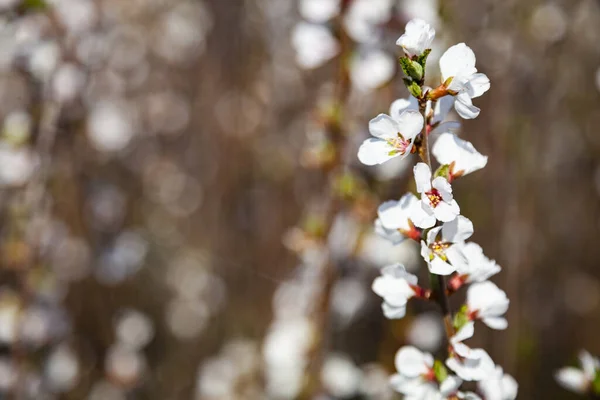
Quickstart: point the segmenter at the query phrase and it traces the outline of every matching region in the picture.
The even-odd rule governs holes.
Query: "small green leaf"
[[[448,372],[446,368],[441,361],[437,360],[436,360],[433,367],[434,373],[437,380],[440,383],[444,382],[447,378],[448,376]]]
[[[457,313],[455,314],[453,323],[454,325],[455,330],[458,331],[463,327],[469,322],[469,319],[467,313],[468,313],[468,309],[466,305],[463,305]]]
[[[431,49],[426,49],[421,55],[417,57],[416,62],[420,64],[424,70],[426,66],[427,59],[430,53],[431,53]]]
[[[407,57],[400,58],[400,63],[402,70],[406,76],[410,78],[415,81],[420,82],[423,80],[424,74],[424,70],[420,63],[416,61],[411,60]]]
[[[422,94],[422,90],[420,86],[417,82],[408,80],[409,79],[405,79],[404,81],[410,94],[416,98],[420,98]]]
[[[445,165],[441,165],[436,171],[434,175],[434,179],[436,177],[442,177],[448,180],[450,175],[450,166],[447,164],[443,164]]]

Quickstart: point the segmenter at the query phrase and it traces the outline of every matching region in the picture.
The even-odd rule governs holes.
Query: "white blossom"
[[[448,90],[451,95],[455,96],[455,108],[459,115],[466,119],[471,119],[476,118],[479,114],[481,110],[472,104],[472,99],[480,96],[486,92],[490,87],[490,82],[486,74],[478,73],[475,66],[476,58],[472,50],[465,43],[460,43],[449,48],[441,57],[439,63],[441,71],[442,79]]]
[[[581,369],[570,367],[562,368],[555,373],[555,379],[560,385],[566,389],[576,393],[583,394],[587,393],[590,389],[592,384],[600,370],[600,360],[583,349],[579,354]]]
[[[497,365],[492,375],[486,379],[478,382],[478,387],[480,391],[485,397],[486,400],[512,400],[516,399],[518,391],[518,385],[514,378],[503,371],[502,367],[498,366]]]
[[[372,165],[381,164],[395,157],[406,157],[411,151],[413,147],[415,137],[421,132],[424,122],[423,118],[420,113],[413,111],[407,111],[400,115],[398,119],[394,119],[387,115],[381,114],[369,122],[369,130],[373,138],[366,139],[360,147],[358,153],[358,157],[361,162],[366,165]]]
[[[410,218],[410,213],[413,206],[419,203],[418,198],[411,193],[407,193],[397,201],[392,200],[382,203],[377,210],[378,217],[375,222],[375,232],[379,235],[385,238],[395,244],[399,244],[408,237],[412,238],[416,240],[421,237],[421,231],[415,227]]]
[[[456,218],[460,213],[460,209],[457,203],[453,198],[451,185],[445,177],[437,177],[431,181],[432,175],[430,167],[426,164],[422,162],[413,167],[417,190],[421,195],[421,202],[420,207],[413,207],[411,218],[415,226],[425,229],[433,227],[437,220],[444,222],[449,222]]]
[[[480,381],[488,378],[494,373],[495,365],[493,361],[486,351],[482,349],[473,349],[461,342],[473,336],[474,330],[474,326],[473,322],[469,322],[463,327],[450,339],[451,345],[453,350],[450,357],[446,361],[446,365],[458,375],[462,379],[468,381]]]
[[[408,300],[416,295],[418,289],[416,276],[407,272],[403,265],[399,264],[383,267],[381,276],[376,278],[372,284],[372,288],[375,293],[383,298],[382,308],[385,316],[391,319],[399,319],[404,317],[406,313],[406,307]]]
[[[508,325],[507,321],[503,316],[507,310],[509,305],[509,301],[505,292],[500,289],[493,283],[489,281],[474,283],[468,288],[467,295],[467,302],[468,312],[470,319],[479,319],[490,328],[501,330],[505,329]]]
[[[302,68],[313,69],[322,65],[334,57],[339,53],[340,47],[338,42],[331,33],[325,26],[304,22],[300,22],[294,29],[292,35],[292,44],[296,51],[296,61]]]
[[[461,257],[460,262],[456,262],[455,268],[459,274],[466,283],[479,282],[484,282],[494,275],[500,272],[501,268],[495,261],[486,257],[481,246],[473,242],[466,243],[458,244],[457,249]]]
[[[457,178],[474,172],[486,166],[488,157],[479,153],[470,142],[461,139],[451,133],[445,133],[441,134],[432,148],[432,153],[440,165],[449,165],[449,180],[451,181]]]
[[[401,47],[402,47],[405,53],[409,57],[418,56],[422,54],[426,49],[430,49],[435,35],[435,29],[425,21],[416,17],[408,22],[405,28],[405,33],[397,40],[396,44]]]
[[[446,223],[442,226],[431,229],[427,234],[427,241],[421,241],[421,255],[427,263],[431,273],[442,275],[448,275],[456,271],[455,260],[460,258],[455,249],[455,244],[460,244],[470,237],[474,231],[472,222],[467,218],[463,216],[459,216],[452,221]],[[441,230],[442,235],[441,240],[438,240],[438,236]]]

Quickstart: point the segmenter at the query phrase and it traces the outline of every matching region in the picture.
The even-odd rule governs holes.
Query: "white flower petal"
[[[403,135],[405,139],[414,139],[422,131],[424,124],[424,119],[422,115],[417,111],[411,110],[407,110],[402,112],[398,118],[397,121],[399,128],[399,132]]]
[[[473,119],[477,117],[480,113],[480,109],[472,104],[471,99],[467,93],[462,93],[458,95],[457,94],[455,104],[455,108],[457,112],[462,118],[467,119]]]
[[[401,156],[401,153],[394,152],[394,148],[392,147],[384,140],[376,138],[369,138],[364,141],[360,147],[358,153],[358,159],[364,164],[369,166],[381,164],[393,158]]]
[[[448,275],[452,274],[456,269],[451,265],[440,258],[436,256],[429,264],[429,271],[434,274],[441,275]]]
[[[401,243],[408,238],[401,233],[401,232],[396,229],[388,229],[383,226],[382,222],[378,217],[374,224],[374,230],[376,234],[391,242],[392,244],[396,245]]]
[[[406,26],[404,34],[397,40],[396,44],[404,49],[405,53],[410,57],[417,55],[421,55],[426,49],[431,48],[431,44],[435,36],[435,31],[428,23],[421,19],[416,18],[409,21]]]
[[[501,317],[489,317],[487,318],[483,318],[482,321],[485,324],[489,327],[493,329],[499,330],[503,330],[507,328],[508,326],[508,322],[505,318]]]
[[[382,304],[382,310],[385,317],[389,319],[403,319],[406,314],[406,305],[402,306],[394,306],[384,302]]]
[[[475,98],[480,96],[489,90],[490,86],[490,80],[485,74],[481,73],[476,73],[471,76],[466,86],[467,92],[471,98]]]
[[[452,194],[452,188],[449,182],[443,177],[436,177],[432,182],[432,187],[438,190],[439,193],[444,201],[447,202],[451,201],[453,199]]]
[[[369,132],[375,137],[385,139],[395,139],[399,136],[396,135],[401,132],[401,127],[399,123],[395,120],[389,116],[385,114],[379,114],[378,116],[372,119],[369,123]]]
[[[457,217],[460,213],[460,209],[457,202],[453,200],[448,203],[446,202],[440,202],[434,209],[434,214],[437,220],[443,222],[447,222],[451,221]]]
[[[431,355],[423,352],[412,346],[403,346],[397,353],[395,357],[395,365],[398,372],[405,377],[413,378],[427,373],[433,365],[433,359]]]
[[[406,99],[398,99],[393,102],[390,107],[390,116],[395,119],[399,119],[402,112],[410,110],[415,111],[419,110],[418,100],[414,96],[410,96]]]
[[[583,372],[584,371],[571,367],[568,367],[558,370],[555,375],[555,378],[559,385],[573,392],[581,394],[585,394],[588,388],[590,383]]]
[[[454,220],[444,223],[442,229],[442,236],[444,241],[454,243],[463,242],[469,238],[474,233],[474,229],[473,224],[471,220],[463,216],[458,215]]]
[[[475,67],[476,59],[474,52],[464,43],[460,43],[449,48],[441,57],[439,63],[443,81],[446,81],[449,77],[465,76],[469,76],[477,72]]]
[[[418,202],[411,207],[410,218],[414,225],[419,228],[424,229],[428,229],[432,227],[436,224],[436,219],[431,208],[424,208],[424,204],[422,202]]]
[[[418,162],[413,169],[416,185],[417,191],[420,193],[424,193],[430,191],[432,187],[431,184],[431,177],[432,175],[430,167],[426,164],[422,162]]]
[[[483,168],[487,163],[488,157],[480,154],[470,142],[462,140],[455,135],[450,133],[442,133],[433,146],[432,153],[438,162],[443,165],[449,165],[454,163],[452,173],[465,175]]]

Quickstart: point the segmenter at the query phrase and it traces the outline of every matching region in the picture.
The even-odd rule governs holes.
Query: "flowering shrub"
[[[474,232],[473,223],[464,215],[453,195],[452,181],[485,167],[488,158],[480,154],[472,144],[459,138],[448,130],[457,126],[443,121],[451,107],[464,119],[476,118],[481,111],[471,102],[491,88],[487,75],[477,72],[475,54],[464,42],[451,47],[439,59],[441,83],[433,88],[425,86],[425,70],[435,31],[427,22],[415,18],[406,25],[406,32],[396,41],[404,53],[400,63],[411,98],[394,101],[389,115],[379,115],[368,124],[372,138],[366,139],[358,151],[358,159],[367,166],[382,164],[395,157],[407,158],[414,153],[421,158],[413,169],[418,197],[409,192],[398,201],[387,201],[379,207],[375,230],[395,245],[409,238],[421,243],[421,254],[430,274],[431,288],[420,286],[416,276],[407,272],[401,263],[382,268],[382,275],[373,282],[373,291],[383,298],[382,310],[388,319],[405,317],[408,300],[415,298],[438,303],[443,316],[448,344],[448,356],[444,363],[412,346],[403,347],[397,352],[395,361],[397,372],[391,379],[392,387],[408,399],[466,399],[507,400],[516,399],[518,384],[495,363],[484,349],[472,348],[464,343],[474,335],[475,321],[479,320],[492,329],[505,329],[508,324],[504,316],[509,306],[509,300],[504,292],[487,279],[500,271],[500,267],[484,255],[479,245],[467,241]],[[467,288],[466,303],[456,311],[449,308],[448,297],[467,284],[472,284]],[[478,393],[461,390],[463,381],[477,381]],[[439,165],[435,169],[431,160],[430,149]]]

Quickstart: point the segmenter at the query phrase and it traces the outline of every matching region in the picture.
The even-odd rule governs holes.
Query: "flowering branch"
[[[417,277],[398,264],[385,267],[373,283],[373,290],[383,298],[383,312],[386,317],[394,319],[405,317],[408,300],[414,297],[435,301],[440,307],[449,344],[449,354],[445,364],[411,346],[401,348],[396,355],[397,373],[390,382],[396,391],[415,399],[499,398],[513,400],[517,394],[517,382],[497,366],[484,349],[473,349],[463,343],[474,335],[475,320],[479,320],[492,329],[506,329],[507,322],[504,316],[509,304],[506,294],[488,279],[501,269],[495,262],[485,257],[479,245],[467,241],[474,232],[473,223],[461,214],[460,208],[453,196],[452,181],[486,166],[487,158],[476,151],[471,143],[462,140],[449,131],[458,124],[444,121],[452,106],[463,119],[476,118],[480,111],[471,101],[486,92],[490,86],[488,77],[476,71],[474,52],[463,43],[451,47],[440,58],[442,83],[433,90],[425,86],[425,68],[435,32],[424,20],[414,19],[407,24],[405,33],[396,42],[405,52],[399,63],[405,75],[404,81],[411,97],[393,102],[389,115],[381,114],[368,123],[373,138],[365,140],[358,152],[358,159],[365,165],[381,164],[395,157],[405,158],[416,152],[422,160],[413,168],[418,196],[408,193],[398,201],[387,201],[379,207],[375,228],[379,234],[396,244],[407,238],[420,242],[422,256],[427,265],[430,278],[431,290],[420,288]],[[447,297],[468,283],[466,303],[453,315]],[[477,381],[479,394],[459,391],[463,381]],[[434,172],[430,154],[436,157],[440,167]],[[435,144],[429,145],[435,134]],[[447,368],[457,374],[451,376]],[[450,277],[447,285],[445,276]]]

